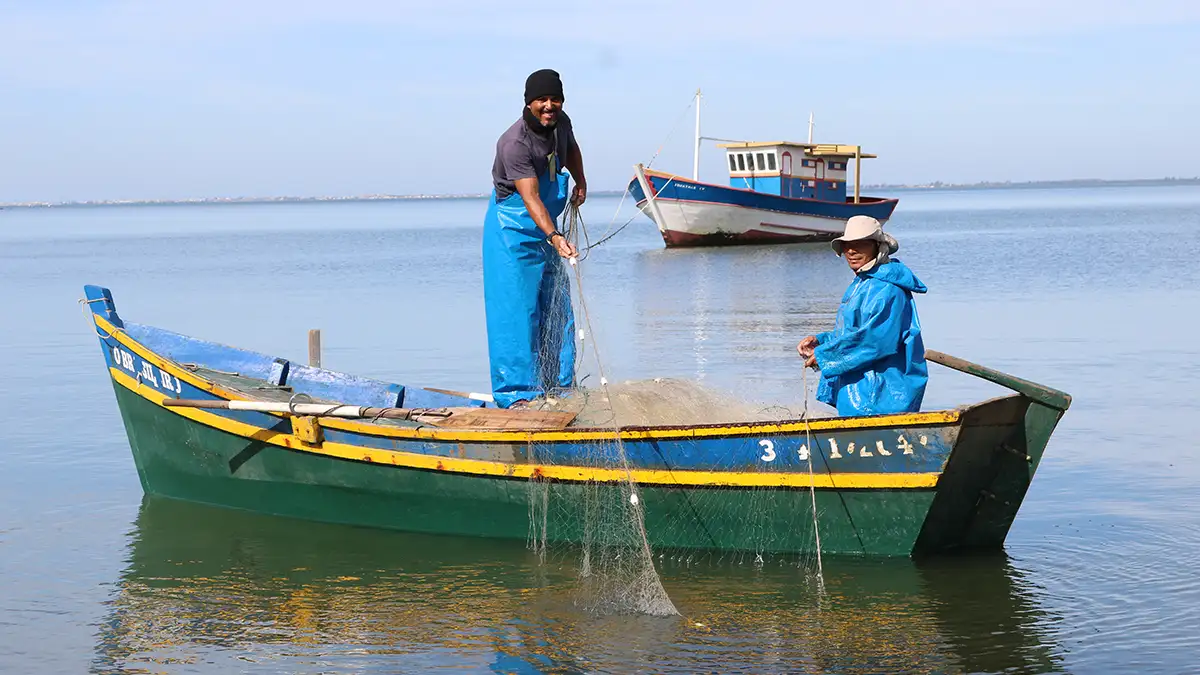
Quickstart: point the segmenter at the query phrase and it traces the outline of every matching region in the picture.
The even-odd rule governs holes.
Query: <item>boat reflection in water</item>
[[[577,576],[572,555],[551,553],[543,564],[521,542],[412,534],[313,523],[190,504],[149,496],[144,499],[130,541],[128,563],[117,583],[98,637],[93,672],[178,672],[198,665],[221,672],[266,666],[274,672],[416,672],[438,667],[501,672],[589,672],[653,668],[658,671],[851,672],[1043,672],[1061,669],[1061,649],[1052,642],[1055,618],[1039,606],[1039,590],[1003,557],[945,557],[928,564],[905,559],[825,559],[823,592],[805,563],[782,558],[757,564],[743,556],[664,559],[658,561],[665,586],[684,617],[596,616],[577,611],[572,601]]]
[[[840,301],[852,275],[827,244],[794,244],[785,246],[744,247],[720,250],[708,249],[651,250],[638,252],[624,285],[654,289],[653,293],[635,293],[634,343],[639,346],[627,368],[635,372],[652,372],[693,380],[754,403],[789,404],[796,409],[789,411],[798,417],[803,367],[795,347],[804,336],[832,329]],[[816,373],[809,380],[815,392]]]

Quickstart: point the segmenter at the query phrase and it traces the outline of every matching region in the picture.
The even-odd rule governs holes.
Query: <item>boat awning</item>
[[[799,143],[782,141],[764,142],[750,142],[732,142],[716,144],[720,148],[753,148],[762,147],[781,146],[802,147],[806,148],[815,146],[804,143]]]
[[[877,158],[876,155],[861,152],[861,146],[837,144],[818,144],[805,151],[812,156],[819,156],[858,157],[864,159]]]

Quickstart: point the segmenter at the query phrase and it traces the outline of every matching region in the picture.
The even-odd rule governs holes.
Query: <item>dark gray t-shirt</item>
[[[523,118],[519,119],[502,134],[497,143],[492,175],[498,199],[503,200],[515,192],[515,180],[523,178],[539,178],[550,172],[552,157],[555,164],[554,171],[561,171],[575,141],[571,120],[566,113],[560,111],[554,133],[542,136],[531,131]]]

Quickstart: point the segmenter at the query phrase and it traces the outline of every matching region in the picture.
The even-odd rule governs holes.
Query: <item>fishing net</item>
[[[547,386],[547,397],[537,406],[564,409],[562,402],[581,410],[584,405],[590,405],[590,418],[600,421],[595,426],[612,430],[612,438],[581,446],[582,452],[567,458],[535,443],[530,449],[531,459],[541,464],[570,463],[602,471],[601,479],[585,482],[556,483],[534,476],[529,489],[530,544],[544,560],[550,544],[569,543],[577,555],[580,603],[588,610],[606,614],[634,613],[666,616],[678,614],[657,573],[645,526],[638,488],[629,471],[631,467],[620,437],[621,421],[611,405],[596,409],[600,400],[611,400],[611,396],[598,397],[575,386],[591,332],[577,266],[558,259],[551,264],[549,312],[542,327],[543,353],[539,354],[539,374],[544,384],[556,383],[565,366],[575,375],[572,386],[564,388]],[[576,339],[577,351],[574,364],[563,364],[558,361],[559,348],[563,339]],[[593,343],[591,350],[601,392],[608,387],[599,352]],[[578,241],[577,209],[569,207],[570,225],[566,229],[569,240]],[[572,286],[579,292],[580,315],[574,316]],[[572,285],[569,269],[574,269],[576,283]],[[564,326],[572,329],[564,336]]]
[[[547,389],[547,398],[534,403],[536,407],[577,413],[572,426],[610,430],[612,436],[575,446],[569,456],[547,444],[531,444],[530,460],[542,465],[586,466],[603,478],[586,482],[557,482],[535,475],[529,484],[529,544],[542,561],[571,562],[578,568],[578,602],[585,608],[603,614],[634,613],[656,615],[679,614],[661,582],[659,568],[685,569],[709,559],[718,563],[797,565],[821,579],[817,523],[821,508],[813,494],[811,505],[797,500],[797,492],[766,488],[739,489],[737,495],[722,489],[699,490],[639,485],[630,472],[630,460],[620,432],[628,427],[690,425],[799,419],[809,407],[806,400],[789,407],[748,402],[690,380],[667,378],[608,382],[601,353],[594,341],[579,267],[557,260],[548,324],[561,334],[567,313],[572,311],[578,350],[575,363],[576,385],[586,379],[589,385]],[[583,238],[577,211],[568,207],[565,231],[574,243]],[[553,383],[562,364],[551,357],[540,362],[543,383]],[[653,538],[647,533],[647,504],[643,496],[652,492]],[[737,522],[729,522],[730,499],[737,499]],[[728,548],[731,540],[752,542],[738,551]],[[559,343],[547,338],[542,344],[557,348]],[[572,290],[579,298],[572,308]],[[651,540],[665,543],[654,549]],[[809,498],[809,489],[799,496]]]

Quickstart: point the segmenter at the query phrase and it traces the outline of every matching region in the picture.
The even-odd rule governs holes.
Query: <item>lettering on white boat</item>
[[[763,461],[770,462],[776,458],[776,454],[774,449],[774,445],[772,441],[767,439],[762,439],[759,444],[764,448],[764,453],[761,458]]]

